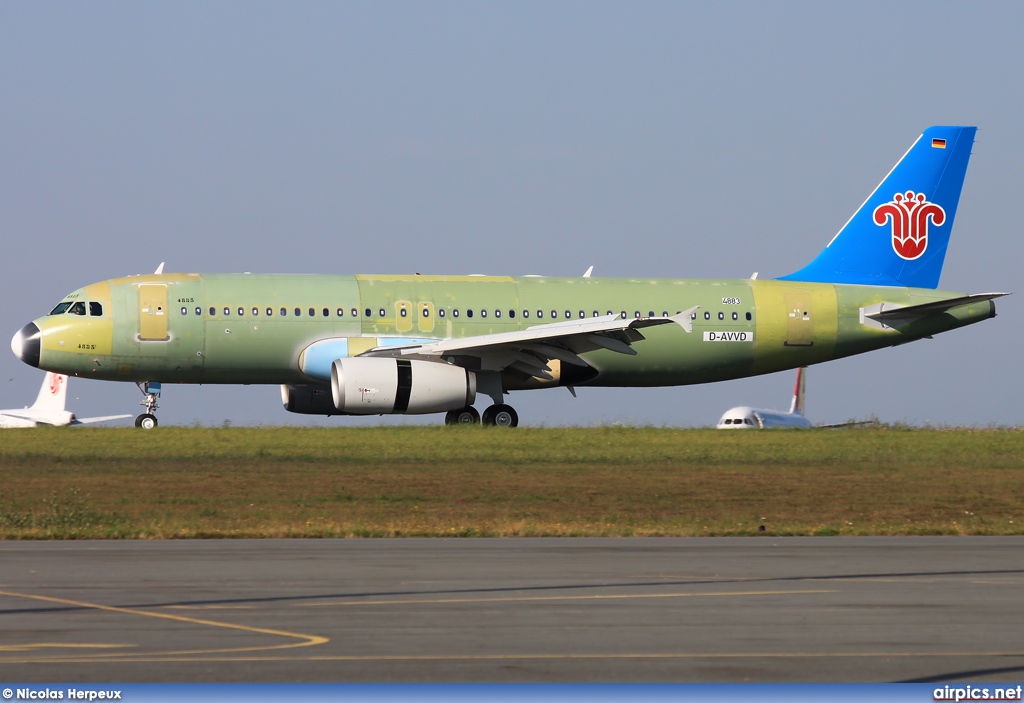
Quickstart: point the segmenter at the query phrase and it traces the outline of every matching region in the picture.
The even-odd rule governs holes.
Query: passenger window
[[[496,309],[494,314],[496,318],[500,318],[501,316],[501,311],[500,309]]]
[[[52,315],[57,315],[65,313],[71,305],[71,302],[62,302],[55,307],[49,314]]]
[[[386,315],[386,311],[384,308],[380,308],[379,311],[379,317],[383,319]]]
[[[439,317],[443,318],[446,316],[446,312],[444,308],[439,308],[438,313]]]
[[[73,304],[70,309],[68,313],[83,316],[86,314],[85,309],[85,305],[83,301],[78,301]]]
[[[223,309],[223,315],[226,317],[230,315],[230,308],[226,306]]]
[[[648,316],[652,318],[655,317],[655,312],[653,311],[649,311]]]
[[[642,316],[641,315],[640,311],[635,311],[634,316],[637,320],[638,319]]]
[[[456,307],[454,310],[453,308],[453,317],[458,318],[459,316],[459,311]]]
[[[239,316],[244,316],[244,307],[239,306],[237,310]]]
[[[472,318],[473,316],[473,311],[472,309],[468,309],[467,312],[467,316],[468,318]]]
[[[102,316],[103,312],[101,303],[97,302],[89,302],[89,310],[90,316]]]
[[[187,307],[182,306],[180,310],[182,316],[187,316],[188,312],[188,311]]]
[[[407,310],[404,306],[400,308],[400,315],[402,318],[406,318],[408,314]]]
[[[706,311],[704,314],[704,319],[706,320],[710,320],[711,318],[711,313]]]
[[[581,319],[585,319],[585,312],[582,310],[580,310],[579,313],[579,318]]]
[[[272,317],[273,313],[273,308],[267,306],[266,311],[266,316],[268,317]]]
[[[725,319],[724,313],[723,312],[719,312],[718,315],[718,319],[721,321]]]
[[[511,309],[509,311],[509,318],[510,318],[514,319],[516,315],[516,311]]]
[[[745,316],[747,321],[750,321],[752,318],[752,314],[749,312],[747,312]]]
[[[356,308],[352,308],[350,312],[351,316],[354,317],[358,317],[358,311]]]
[[[422,317],[425,318],[429,318],[430,316],[430,311],[428,307],[423,307],[422,310]]]
[[[523,317],[525,318],[529,318],[530,314],[529,310],[528,309],[524,309],[523,312]]]
[[[691,320],[696,320],[697,318],[697,314],[698,313],[694,312],[692,313],[691,314]]]
[[[301,308],[295,306],[294,310],[294,314],[297,318],[301,316]]]
[[[551,318],[553,319],[557,319],[557,311],[555,310],[551,310]]]
[[[282,317],[286,317],[287,315],[287,308],[283,307],[281,307],[279,311],[279,312]]]
[[[254,317],[258,316],[259,312],[259,308],[254,306],[252,309],[252,314]]]
[[[313,317],[315,317],[315,310],[313,307],[309,307],[308,310],[308,316]]]
[[[594,310],[592,316],[596,318],[597,317],[599,317],[599,312],[600,311]]]
[[[371,318],[371,310],[370,308],[366,308],[364,311],[365,317],[369,318],[370,316]]]
[[[738,314],[737,312],[733,312],[732,315],[732,320],[734,320],[734,321],[738,320]]]
[[[567,319],[571,319],[571,311],[567,310],[565,312],[565,318]]]
[[[197,306],[195,309],[195,313],[197,316],[201,316],[202,312],[202,308]]]
[[[627,313],[624,309],[620,314],[621,319],[626,319],[627,315]]]
[[[329,317],[330,313],[330,312],[329,308],[325,307],[322,309],[322,313],[323,317]]]
[[[345,313],[344,309],[342,308],[338,308],[337,311],[337,315],[339,318],[344,317]]]
[[[668,311],[663,311],[662,313],[662,317],[669,317],[669,315]]]
[[[481,313],[481,317],[486,318],[487,314],[487,310],[486,309],[482,309],[480,315]]]

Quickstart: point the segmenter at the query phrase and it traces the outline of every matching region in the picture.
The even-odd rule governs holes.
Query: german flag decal
[[[933,138],[931,144],[932,148],[946,148],[946,140],[938,138]]]

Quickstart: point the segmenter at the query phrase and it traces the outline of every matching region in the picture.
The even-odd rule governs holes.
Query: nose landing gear
[[[154,413],[158,407],[157,400],[160,396],[161,392],[161,384],[158,382],[138,382],[136,384],[145,397],[140,403],[146,408],[146,412],[136,417],[135,424],[136,428],[151,429],[156,428],[158,424],[157,419]]]

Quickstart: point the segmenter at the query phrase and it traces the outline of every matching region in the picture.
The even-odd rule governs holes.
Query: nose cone
[[[40,359],[40,348],[41,332],[37,325],[33,323],[29,323],[16,333],[12,339],[11,346],[13,353],[21,360],[25,363],[34,367],[38,367]]]

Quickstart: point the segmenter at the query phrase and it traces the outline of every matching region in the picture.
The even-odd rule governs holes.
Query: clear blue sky
[[[169,270],[221,272],[581,274],[591,264],[601,276],[777,276],[793,272],[815,256],[925,127],[936,123],[980,126],[940,286],[961,292],[1018,291],[998,303],[999,318],[933,339],[815,367],[808,374],[808,415],[822,423],[876,415],[884,421],[1022,425],[1020,353],[1024,241],[1019,233],[1024,101],[1024,2],[887,2],[788,2],[364,2],[0,3],[0,330],[7,338],[79,285],[131,273],[150,272],[163,260]],[[793,376],[787,373],[705,386],[637,390],[581,389],[576,401],[563,389],[510,395],[525,424],[646,423],[675,426],[707,425],[733,404],[787,407]],[[159,417],[169,424],[276,424],[311,421],[282,410],[277,387],[166,387]],[[71,380],[71,409],[86,415],[135,411],[140,396],[133,385]],[[0,352],[3,408],[31,403],[43,375]],[[331,425],[381,422],[332,418]]]

